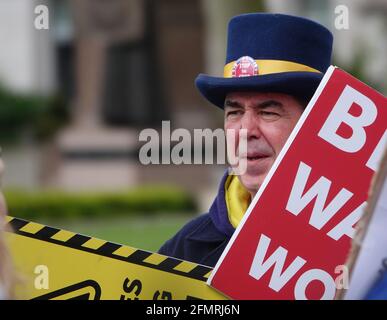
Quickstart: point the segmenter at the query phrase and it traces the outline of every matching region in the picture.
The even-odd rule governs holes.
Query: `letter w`
[[[264,263],[263,260],[266,255],[268,247],[270,243],[271,239],[266,236],[263,233],[260,238],[254,258],[249,273],[250,276],[258,280],[274,265],[274,269],[269,283],[270,288],[277,292],[297,273],[306,262],[305,260],[298,256],[289,266],[286,270],[282,272],[287,255],[288,251],[284,248],[280,246],[276,250]]]
[[[311,171],[311,167],[300,161],[300,163],[297,174],[289,198],[286,208],[286,210],[297,216],[315,197],[316,199],[309,222],[309,224],[319,230],[339,211],[352,196],[353,194],[345,188],[341,189],[334,199],[325,207],[329,190],[330,192],[331,181],[322,176],[307,192],[303,195],[307,181]]]

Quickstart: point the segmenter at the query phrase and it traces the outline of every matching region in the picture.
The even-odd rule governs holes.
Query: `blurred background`
[[[171,120],[171,130],[178,128],[195,129],[223,127],[223,113],[205,101],[194,87],[194,80],[198,73],[222,75],[225,56],[227,22],[233,15],[249,12],[277,12],[304,16],[322,23],[334,33],[334,63],[384,94],[387,90],[385,78],[387,67],[387,0],[327,0],[274,0],[270,1],[234,0],[0,0],[0,143],[5,170],[2,180],[2,187],[8,201],[10,215],[31,220],[148,250],[155,251],[194,215],[207,211],[212,202],[225,167],[221,165],[141,165],[137,153],[143,143],[138,140],[139,132],[146,127],[161,130],[161,120]],[[49,29],[36,29],[34,23],[39,14],[34,11],[37,5],[46,5],[49,11]],[[336,7],[344,4],[348,9],[348,29],[335,29]]]

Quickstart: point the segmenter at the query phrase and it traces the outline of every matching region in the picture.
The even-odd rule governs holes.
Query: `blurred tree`
[[[350,64],[340,63],[340,61],[334,61],[333,64],[338,66],[353,76],[379,92],[383,92],[383,83],[378,83],[369,78],[366,73],[367,67],[367,51],[359,44],[359,49],[354,53],[352,61]]]
[[[26,132],[31,133],[32,136],[39,139],[46,139],[53,135],[63,124],[67,122],[68,118],[67,112],[63,100],[60,96],[46,97],[27,95],[19,95],[9,91],[0,85],[0,140],[2,144],[17,142]]]

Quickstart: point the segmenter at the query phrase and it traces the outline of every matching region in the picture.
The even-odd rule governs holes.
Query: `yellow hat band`
[[[286,72],[309,72],[322,73],[318,70],[305,65],[289,61],[275,60],[254,60],[249,57],[243,57],[239,59],[231,62],[225,65],[224,70],[224,77],[229,78],[247,76],[265,75],[270,74]],[[246,68],[243,70],[243,63],[245,63]],[[243,58],[247,58],[247,60],[243,60]]]

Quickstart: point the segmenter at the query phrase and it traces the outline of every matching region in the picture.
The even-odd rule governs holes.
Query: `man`
[[[333,37],[329,30],[319,24],[303,18],[279,14],[255,14],[237,15],[229,22],[227,54],[223,77],[213,77],[201,74],[196,78],[196,85],[203,96],[215,105],[224,109],[224,129],[234,129],[236,136],[235,151],[237,155],[239,131],[244,128],[247,132],[247,154],[239,154],[239,160],[245,160],[247,166],[245,172],[238,176],[227,173],[222,178],[217,196],[207,214],[202,215],[188,223],[171,239],[164,244],[158,252],[163,254],[213,267],[222,253],[251,201],[262,183],[322,78],[331,61]],[[232,145],[227,140],[228,148]]]

